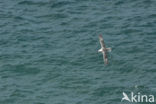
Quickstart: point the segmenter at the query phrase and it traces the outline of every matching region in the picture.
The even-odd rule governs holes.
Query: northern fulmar
[[[103,55],[104,63],[107,64],[108,64],[107,52],[111,52],[111,48],[106,48],[105,43],[104,45],[104,40],[102,36],[103,35],[99,35],[99,40],[101,45],[101,49],[98,50],[99,53],[100,51]]]

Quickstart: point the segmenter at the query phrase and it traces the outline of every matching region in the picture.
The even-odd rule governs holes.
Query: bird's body
[[[104,41],[102,35],[99,35],[99,40],[101,45],[101,49],[98,50],[99,53],[100,51],[103,55],[104,63],[107,64],[108,64],[107,52],[112,50],[110,49],[112,48],[106,48],[105,43],[104,45]]]

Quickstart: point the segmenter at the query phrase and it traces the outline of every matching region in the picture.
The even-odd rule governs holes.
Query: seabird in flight
[[[99,40],[101,45],[101,49],[98,50],[99,53],[100,51],[103,55],[104,63],[107,64],[108,64],[107,52],[111,52],[111,48],[106,48],[105,43],[104,45],[104,40],[102,36],[103,35],[99,35]]]

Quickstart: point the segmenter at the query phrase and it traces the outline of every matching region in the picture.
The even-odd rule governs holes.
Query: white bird
[[[131,102],[130,99],[129,99],[127,94],[123,92],[123,97],[121,101],[126,100],[130,102]]]
[[[103,55],[104,63],[107,64],[108,64],[107,52],[111,52],[111,48],[106,48],[105,43],[104,45],[104,40],[102,36],[103,35],[99,35],[99,40],[101,45],[101,49],[98,50],[99,53],[100,51]]]

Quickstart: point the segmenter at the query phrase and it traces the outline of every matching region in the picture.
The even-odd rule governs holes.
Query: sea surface
[[[136,94],[145,95],[153,94],[156,102],[156,0],[0,0],[0,104],[126,104],[130,104],[126,101],[121,102],[122,96],[123,91],[130,97],[130,93],[133,92]],[[109,65],[104,65],[102,54],[97,52],[100,47],[98,35],[102,34],[107,47],[111,47],[113,51],[108,54]]]

